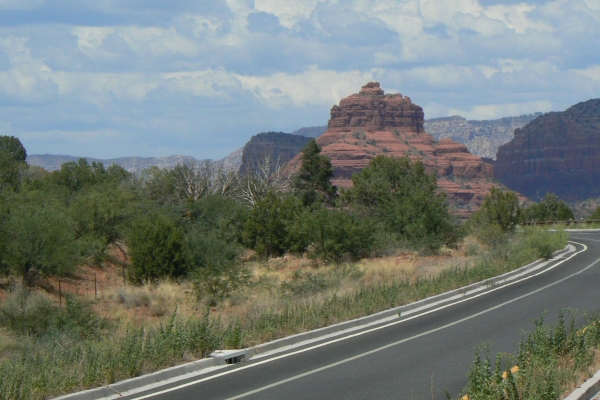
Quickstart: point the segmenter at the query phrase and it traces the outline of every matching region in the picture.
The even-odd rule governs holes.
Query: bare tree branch
[[[225,171],[223,167],[209,160],[206,160],[199,163],[190,163],[176,166],[171,172],[172,176],[172,184],[175,189],[175,193],[179,200],[191,199],[195,200],[212,195],[218,195],[224,197],[233,197],[238,189],[239,183],[239,177],[235,172]]]
[[[242,184],[240,185],[239,198],[249,206],[254,206],[257,202],[265,198],[269,192],[273,192],[277,194],[285,192],[289,189],[290,175],[285,169],[285,165],[281,163],[279,158],[275,159],[270,155],[266,155],[257,162],[252,161],[247,169],[246,175],[241,178]]]

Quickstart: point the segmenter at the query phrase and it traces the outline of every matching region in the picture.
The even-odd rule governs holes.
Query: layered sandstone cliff
[[[551,191],[566,200],[573,201],[600,196],[600,98],[580,103],[562,112],[552,112],[539,117],[521,129],[517,129],[513,140],[499,148],[495,168],[497,179],[508,187],[534,199],[538,199]]]
[[[360,92],[341,100],[339,105],[333,106],[327,132],[318,138],[317,142],[322,146],[322,153],[330,158],[335,170],[333,184],[342,187],[352,186],[351,176],[368,165],[369,161],[377,155],[382,154],[395,157],[409,156],[413,160],[422,160],[428,173],[437,173],[439,186],[448,194],[449,199],[460,205],[463,214],[468,215],[471,211],[476,209],[485,195],[493,185],[493,167],[470,153],[466,146],[449,139],[436,140],[424,130],[424,113],[421,107],[413,103],[409,97],[398,94],[385,94],[378,83],[372,82],[362,87]],[[300,161],[298,155],[290,163],[291,168],[298,168]]]

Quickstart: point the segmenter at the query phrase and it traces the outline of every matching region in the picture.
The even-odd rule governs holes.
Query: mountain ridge
[[[543,115],[543,113],[535,113],[489,120],[470,120],[458,115],[446,117],[427,119],[424,125],[426,131],[438,140],[445,138],[450,138],[460,143],[465,144],[471,153],[477,156],[495,160],[497,151],[499,147],[513,139],[515,129],[521,128],[539,116]]]
[[[522,128],[516,130],[514,139],[499,148],[497,160],[494,164],[497,179],[510,188],[534,199],[538,199],[551,191],[567,201],[575,201],[591,198],[600,197],[600,127],[600,99],[594,99],[578,103],[564,111],[547,113],[537,118]]]

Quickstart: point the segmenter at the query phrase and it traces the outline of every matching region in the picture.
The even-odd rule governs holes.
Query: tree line
[[[437,252],[443,245],[452,246],[470,229],[491,243],[524,221],[574,218],[568,206],[554,195],[549,195],[539,203],[522,208],[515,193],[493,189],[486,198],[480,211],[464,226],[459,225],[451,213],[444,194],[439,191],[435,175],[427,174],[422,163],[408,158],[374,157],[367,167],[353,176],[351,189],[339,189],[332,185],[333,167],[314,139],[303,149],[300,170],[292,175],[276,161],[267,157],[255,163],[244,175],[228,171],[209,161],[196,165],[178,165],[170,170],[152,167],[135,176],[117,165],[105,166],[85,159],[66,163],[51,173],[26,163],[27,152],[16,137],[0,136],[0,274],[18,277],[29,287],[49,277],[72,274],[78,264],[102,265],[105,261],[122,262],[110,256],[109,247],[129,257],[126,267],[127,279],[134,284],[154,283],[164,279],[190,279],[199,294],[217,301],[248,282],[251,277],[242,260],[251,249],[257,257],[266,259],[289,254],[303,255],[336,263],[391,253],[402,247],[425,252]]]

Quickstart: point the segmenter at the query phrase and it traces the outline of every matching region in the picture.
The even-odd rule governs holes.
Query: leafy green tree
[[[11,155],[5,151],[0,151],[0,190],[16,190],[19,185],[20,171],[22,166],[19,162],[14,161]]]
[[[504,191],[498,188],[493,187],[485,197],[480,209],[475,213],[471,217],[467,223],[467,230],[471,231],[481,242],[494,247],[506,242],[509,237],[515,230],[522,218],[523,212],[517,194],[511,191]]]
[[[552,193],[547,193],[545,197],[538,203],[532,204],[526,208],[524,213],[526,221],[566,221],[576,218],[569,206],[556,195]]]
[[[167,204],[173,204],[177,202],[176,190],[174,185],[172,183],[172,177],[168,170],[153,166],[147,169],[144,169],[137,180],[137,189],[142,195],[155,202],[162,205]]]
[[[244,241],[249,248],[254,250],[266,259],[270,257],[283,255],[290,248],[289,237],[290,231],[295,220],[303,211],[302,203],[294,196],[281,196],[270,191],[264,199],[259,200],[251,210],[244,231]]]
[[[20,177],[22,170],[27,168],[27,164],[25,162],[27,156],[26,151],[19,139],[11,136],[0,136],[0,190],[15,190],[19,187],[20,181]]]
[[[184,219],[191,229],[201,229],[207,232],[210,232],[218,238],[228,242],[236,242],[242,245],[244,226],[251,211],[241,202],[230,198],[224,198],[220,195],[211,195],[192,202],[186,202],[183,209]]]
[[[5,196],[4,197],[0,191],[0,275],[8,275],[10,272],[9,266],[5,263],[6,253],[7,246],[9,241],[8,232],[6,228],[6,224],[8,220],[9,216],[9,212]]]
[[[230,295],[233,291],[247,284],[251,274],[248,269],[244,267],[240,256],[244,250],[242,246],[243,237],[242,233],[249,210],[241,202],[215,194],[190,202],[186,202],[183,208],[184,224],[186,231],[184,245],[186,267],[189,271],[188,275],[194,284],[197,295],[206,296],[211,303],[215,303]]]
[[[154,283],[162,279],[183,277],[186,273],[185,262],[183,251],[184,231],[171,218],[160,213],[152,215],[144,215],[137,218],[134,222],[126,239],[129,249],[131,264],[128,270],[128,279],[137,284],[148,282]]]
[[[600,220],[600,207],[597,207],[595,211],[588,217],[588,219],[593,220]]]
[[[38,277],[47,277],[57,275],[62,275],[72,272],[80,258],[80,252],[73,227],[65,212],[57,207],[49,205],[29,204],[25,203],[11,207],[8,219],[4,228],[5,235],[7,239],[5,256],[3,261],[10,269],[13,274],[21,277],[24,283],[29,286],[33,285]]]
[[[54,183],[58,185],[63,186],[74,192],[86,187],[97,185],[103,183],[110,182],[117,183],[127,178],[131,175],[120,166],[112,164],[107,170],[102,163],[93,161],[90,165],[86,158],[80,158],[77,163],[73,161],[62,164],[61,169],[52,173],[51,177]]]
[[[445,196],[438,189],[435,174],[427,174],[423,165],[420,161],[412,162],[408,157],[393,158],[380,155],[371,160],[368,166],[352,177],[353,187],[345,194],[345,200],[354,206],[358,210],[364,210],[368,215],[381,221],[390,233],[410,242],[415,246],[425,249],[435,250],[445,243],[450,244],[456,240],[456,230],[452,217],[449,212]]]
[[[99,263],[104,260],[106,247],[123,239],[125,231],[134,211],[132,206],[136,204],[136,199],[133,194],[118,187],[109,187],[105,185],[101,185],[92,189],[79,192],[73,200],[69,209],[69,214],[74,223],[75,231],[78,237],[83,238],[91,246],[90,253],[95,263]]]
[[[292,186],[297,195],[301,198],[305,206],[312,205],[316,203],[326,202],[331,204],[337,194],[337,188],[330,183],[334,173],[333,167],[329,158],[321,154],[321,148],[313,138],[302,151],[301,161],[302,165],[300,169],[293,179]]]
[[[12,160],[18,163],[25,163],[27,156],[26,151],[19,139],[15,137],[11,136],[6,136],[0,135],[0,152],[4,152],[8,154]]]
[[[480,209],[473,217],[473,221],[478,225],[487,224],[491,224],[495,225],[503,232],[513,232],[520,221],[522,217],[522,211],[517,194],[511,191],[504,191],[498,188],[493,187],[485,197]]]

